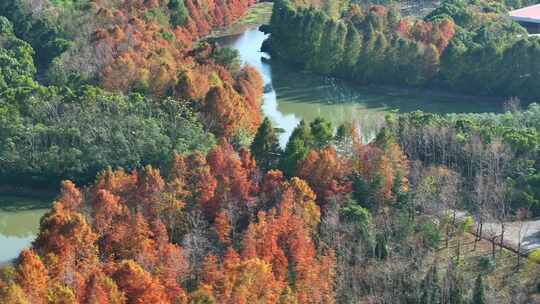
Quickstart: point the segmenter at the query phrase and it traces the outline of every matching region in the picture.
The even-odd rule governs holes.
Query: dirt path
[[[505,227],[504,242],[505,246],[512,248],[517,251],[520,241],[521,243],[521,253],[526,254],[535,249],[540,249],[540,218],[538,219],[521,222],[505,222]],[[500,223],[494,222],[489,222],[483,224],[482,238],[488,240],[492,240],[494,236],[497,236],[496,242],[500,242],[500,237],[502,229]],[[456,211],[456,217],[458,221],[470,215],[467,211]]]
[[[521,243],[522,252],[526,253],[536,249],[540,249],[540,219],[527,221],[522,223],[518,222],[509,222],[505,223],[505,233],[504,238],[506,243],[512,247],[517,249],[520,241]],[[484,226],[484,233],[488,236],[501,235],[501,225],[498,223],[486,223]]]

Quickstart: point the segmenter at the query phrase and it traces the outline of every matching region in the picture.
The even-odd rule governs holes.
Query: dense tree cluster
[[[205,43],[194,43],[216,28],[230,24],[239,18],[254,1],[246,0],[218,2],[210,1],[86,1],[79,2],[43,0],[40,4],[25,0],[11,0],[1,4],[1,13],[15,24],[14,30],[19,37],[29,42],[36,51],[35,56],[41,82],[62,86],[78,87],[84,84],[97,85],[106,90],[127,93],[135,92],[161,99],[167,96],[194,101],[195,112],[199,112],[202,107],[211,112],[205,114],[204,121],[210,129],[225,129],[220,136],[230,137],[244,133],[252,136],[260,122],[259,101],[262,94],[262,85],[259,75],[251,69],[238,67],[236,54]],[[229,112],[232,107],[244,108],[238,115]],[[223,103],[223,109],[215,106],[216,98]]]
[[[410,163],[398,144],[403,139],[395,134],[391,123],[369,144],[360,143],[354,129],[342,126],[335,135],[332,126],[323,119],[317,119],[309,125],[301,123],[295,131],[294,144],[283,151],[276,149],[274,129],[268,120],[263,123],[251,148],[256,156],[244,148],[236,149],[224,140],[205,155],[201,152],[174,154],[166,169],[159,170],[149,166],[131,171],[106,169],[100,173],[94,183],[79,189],[71,181],[64,181],[54,207],[42,218],[40,232],[31,249],[22,252],[13,267],[6,267],[0,274],[0,301],[19,303],[346,303],[367,300],[380,302],[419,303],[463,303],[468,299],[496,299],[496,294],[487,291],[481,278],[464,279],[459,261],[459,252],[444,271],[438,270],[438,263],[433,258],[442,242],[469,229],[468,222],[457,227],[449,220],[435,221],[434,216],[460,206],[458,197],[462,188],[456,172],[443,165]],[[291,164],[294,159],[296,163],[288,178],[274,167]],[[261,171],[254,159],[259,159],[269,166]]]
[[[265,29],[273,34],[262,48],[272,53],[276,59],[283,60],[320,73],[340,76],[365,84],[377,83],[419,86],[438,86],[469,93],[534,98],[540,96],[536,82],[540,68],[534,58],[539,57],[540,39],[527,36],[527,32],[518,24],[508,19],[506,6],[497,2],[448,0],[422,20],[414,17],[402,18],[395,9],[381,6],[372,6],[366,9],[354,4],[340,12],[337,17],[331,17],[316,5],[310,6],[298,4],[285,0],[275,2],[271,25]]]
[[[0,121],[4,122],[0,128],[0,160],[0,181],[11,184],[51,186],[66,178],[85,183],[91,181],[96,173],[109,166],[130,169],[149,164],[163,166],[173,151],[184,153],[195,150],[206,152],[215,144],[214,136],[237,142],[244,142],[253,136],[261,122],[260,103],[263,87],[261,77],[252,67],[240,67],[236,52],[206,43],[195,44],[191,43],[215,27],[233,22],[253,2],[239,1],[206,4],[186,2],[188,14],[186,21],[187,27],[202,27],[199,32],[157,21],[159,9],[168,11],[167,2],[93,1],[83,4],[44,1],[42,8],[32,1],[16,1],[2,2],[1,13],[15,20],[14,27],[5,17],[0,17]],[[63,37],[72,42],[68,50],[44,50],[45,44]],[[82,24],[79,29],[62,23],[63,18]],[[43,20],[63,30],[47,30]],[[189,37],[181,38],[183,32],[191,33]],[[15,35],[29,39],[30,45]],[[41,31],[32,31],[37,26]]]
[[[148,163],[163,164],[173,151],[185,152],[194,150],[207,151],[214,143],[213,136],[206,131],[186,102],[170,98],[157,102],[136,93],[126,96],[106,92],[91,86],[84,86],[74,89],[66,87],[42,86],[33,79],[36,71],[32,60],[33,50],[29,45],[13,36],[10,24],[5,18],[0,17],[1,34],[0,61],[0,144],[0,181],[4,183],[49,186],[56,185],[61,179],[68,178],[81,182],[91,181],[97,173],[108,166],[134,168]]]
[[[135,46],[143,42],[152,43],[144,48],[152,48],[156,51],[164,45],[157,39],[163,36],[169,40],[178,39],[179,44],[189,45],[194,40],[210,33],[213,29],[229,25],[245,13],[249,6],[256,2],[252,0],[224,1],[217,2],[205,0],[199,1],[168,0],[164,1],[128,1],[116,0],[112,1],[90,0],[77,1],[71,0],[42,0],[38,1],[22,0],[5,0],[0,5],[0,13],[14,23],[17,36],[30,43],[37,51],[37,65],[45,68],[56,57],[71,48],[79,49],[83,47],[91,47],[92,37],[98,38],[102,30],[119,32],[123,31],[125,35],[131,35],[141,42],[132,41],[126,42]],[[108,54],[108,57],[121,55],[127,49],[123,49],[115,54]],[[151,33],[155,33],[154,37],[142,37]],[[119,40],[115,43],[126,43]],[[88,55],[88,51],[83,54]]]
[[[131,173],[109,170],[102,172],[91,186],[81,191],[70,182],[63,182],[60,195],[50,212],[43,217],[39,234],[32,249],[23,252],[12,271],[3,276],[0,285],[2,302],[15,297],[25,303],[188,303],[275,303],[279,301],[305,303],[332,303],[334,296],[335,257],[332,250],[319,248],[313,237],[320,220],[320,209],[315,200],[316,196],[305,182],[297,178],[288,181],[276,170],[262,177],[248,151],[235,152],[229,144],[223,143],[214,149],[205,157],[199,153],[184,156],[176,154],[165,179],[158,170],[149,166]]]
[[[538,120],[540,109],[537,104],[531,104],[527,110],[510,112],[503,114],[464,114],[443,116],[419,112],[400,115],[397,119],[390,122],[406,154],[413,160],[419,160],[424,163],[443,165],[459,172],[468,188],[464,199],[474,208],[482,209],[484,203],[497,204],[509,204],[507,209],[515,211],[523,207],[536,215],[540,214],[539,174],[540,170],[540,125]]]
[[[188,97],[201,99],[207,93],[209,84],[224,83],[234,86],[233,77],[210,56],[213,52],[208,48],[193,48],[194,41],[210,33],[213,29],[230,24],[243,14],[254,1],[250,0],[218,2],[208,1],[115,1],[100,1],[96,0],[81,8],[83,14],[91,17],[93,21],[84,20],[84,33],[73,34],[74,45],[55,60],[50,69],[51,78],[57,82],[70,81],[65,77],[73,74],[87,80],[96,82],[105,88],[110,90],[147,92],[157,96],[170,95],[186,95],[185,86],[189,86],[195,79],[202,81],[201,87],[197,88],[196,95]]]

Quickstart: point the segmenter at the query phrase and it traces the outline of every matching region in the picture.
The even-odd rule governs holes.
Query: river
[[[40,219],[47,209],[34,209],[32,210],[26,210],[10,211],[0,210],[0,265],[8,262],[16,258],[21,250],[30,246],[38,232]]]
[[[384,115],[392,111],[406,112],[418,110],[435,113],[500,112],[500,103],[483,98],[451,94],[439,91],[403,88],[361,86],[331,77],[325,77],[306,72],[297,71],[291,68],[271,61],[268,54],[260,52],[260,48],[267,35],[253,27],[238,35],[222,37],[216,40],[223,46],[227,46],[238,50],[243,63],[253,66],[261,73],[266,87],[262,107],[263,114],[271,119],[275,126],[285,131],[280,138],[280,143],[284,145],[295,127],[303,119],[309,122],[319,115],[329,120],[336,126],[345,122],[355,122],[366,140],[372,138],[382,124]]]

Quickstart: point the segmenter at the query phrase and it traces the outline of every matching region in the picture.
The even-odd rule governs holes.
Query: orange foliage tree
[[[303,162],[299,165],[298,176],[306,180],[311,185],[318,196],[324,200],[339,194],[349,193],[351,190],[351,182],[347,179],[351,173],[351,167],[348,159],[343,157],[339,156],[334,148],[330,146],[320,151],[311,151]]]
[[[405,155],[398,144],[391,140],[384,139],[367,145],[356,144],[355,168],[356,172],[369,184],[376,185],[377,188],[372,190],[375,194],[376,201],[380,204],[391,201],[395,199],[395,194],[392,190],[397,187],[403,192],[408,191],[408,182],[407,178],[409,170],[409,164]]]
[[[22,252],[16,265],[14,281],[0,282],[0,300],[12,299],[34,303],[143,303],[187,303],[201,301],[213,301],[221,303],[276,303],[280,298],[300,303],[334,303],[334,272],[335,260],[333,252],[319,247],[313,239],[321,219],[321,211],[316,202],[316,195],[306,181],[296,178],[287,181],[279,171],[271,171],[262,179],[255,162],[247,150],[236,152],[228,143],[223,142],[205,156],[199,153],[186,156],[175,155],[165,178],[158,169],[147,167],[129,173],[109,169],[100,174],[94,184],[80,190],[71,182],[64,182],[58,200],[43,218],[38,236],[31,249]],[[203,249],[204,262],[191,260],[188,255],[205,240],[197,239],[191,243],[183,242],[181,233],[174,242],[168,234],[190,219],[186,229],[195,229],[193,222],[213,228],[206,235],[213,244]],[[194,221],[194,214],[206,215]],[[188,291],[182,287],[193,283]]]
[[[17,264],[15,280],[19,285],[30,303],[46,303],[45,301],[47,293],[48,282],[49,282],[48,272],[40,258],[40,257],[30,250],[23,250],[21,253]]]
[[[127,303],[134,304],[152,303],[161,304],[169,303],[164,287],[149,273],[145,271],[135,262],[131,260],[125,260],[119,264],[118,269],[114,272],[113,277],[120,289],[125,295],[127,299]]]

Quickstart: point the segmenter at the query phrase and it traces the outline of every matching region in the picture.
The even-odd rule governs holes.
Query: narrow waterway
[[[499,103],[481,98],[451,94],[443,92],[416,89],[360,86],[341,80],[330,77],[319,76],[311,73],[298,71],[291,67],[281,65],[271,61],[267,54],[260,52],[260,47],[267,36],[256,28],[252,28],[239,35],[222,37],[217,40],[223,46],[227,46],[238,50],[243,63],[253,66],[261,73],[265,84],[265,92],[262,110],[265,116],[269,117],[276,126],[285,130],[280,139],[282,145],[286,142],[296,125],[302,120],[311,121],[317,116],[321,116],[331,121],[336,126],[345,122],[355,122],[366,140],[374,136],[381,125],[384,115],[392,111],[408,112],[418,110],[435,113],[486,112],[496,112],[500,111]]]

